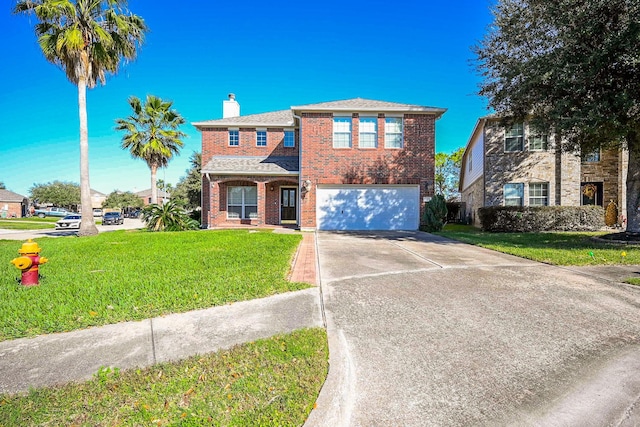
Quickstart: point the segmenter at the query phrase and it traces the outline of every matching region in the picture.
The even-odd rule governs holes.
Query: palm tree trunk
[[[80,132],[80,182],[81,204],[81,223],[78,236],[88,236],[98,234],[93,217],[89,176],[88,136],[88,124],[86,104],[86,95],[87,87],[85,78],[80,78],[78,82],[78,96],[79,110]]]
[[[149,165],[151,172],[151,204],[157,204],[157,180],[156,178],[158,166],[154,164],[150,165]]]

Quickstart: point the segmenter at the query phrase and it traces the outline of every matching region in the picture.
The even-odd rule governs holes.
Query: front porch
[[[209,203],[208,215],[203,218],[203,226],[206,228],[263,227],[299,228],[299,191],[297,177],[274,177],[256,176],[254,177],[216,177],[208,185],[210,192],[208,196]]]

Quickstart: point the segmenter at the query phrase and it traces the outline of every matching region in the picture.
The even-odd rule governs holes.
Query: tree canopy
[[[499,116],[516,120],[529,119],[536,127],[559,135],[563,150],[580,150],[587,153],[599,147],[628,149],[629,159],[627,186],[627,201],[628,231],[640,231],[639,197],[640,191],[640,77],[640,2],[632,0],[499,0],[494,9],[494,21],[484,38],[475,49],[478,61],[478,69],[484,78],[479,92],[488,98],[489,105]]]
[[[35,184],[29,189],[30,199],[39,205],[45,204],[49,204],[60,207],[64,207],[74,211],[76,206],[80,204],[80,186],[76,183],[59,181],[55,181],[43,184]]]
[[[108,208],[121,209],[129,207],[140,208],[144,205],[142,199],[131,192],[127,191],[127,192],[114,191],[110,193],[102,204],[102,208]]]
[[[179,152],[183,145],[182,139],[186,134],[179,130],[180,125],[184,124],[185,120],[177,111],[172,108],[173,102],[165,101],[155,95],[148,95],[144,104],[138,97],[131,96],[128,101],[133,112],[127,119],[116,119],[116,130],[124,131],[125,134],[122,139],[122,148],[129,150],[132,157],[144,160],[147,164],[151,172],[151,204],[157,203],[157,189],[156,176],[158,168],[167,166],[170,159]]]
[[[460,171],[464,147],[462,147],[450,153],[436,153],[435,158],[435,190],[436,194],[442,194],[446,201],[456,201],[459,197],[459,187]]]
[[[202,154],[198,152],[193,152],[190,158],[191,168],[186,170],[186,176],[181,177],[170,197],[172,201],[188,210],[195,210],[201,207],[202,182],[201,173]]]

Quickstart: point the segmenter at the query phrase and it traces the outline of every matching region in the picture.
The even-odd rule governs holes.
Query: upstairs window
[[[523,123],[517,123],[508,128],[505,129],[505,152],[510,152],[523,151],[523,139],[524,141],[523,132]]]
[[[529,206],[548,206],[548,183],[529,183]]]
[[[267,145],[267,132],[265,131],[257,131],[256,134],[256,145],[259,147],[266,147]]]
[[[285,131],[284,134],[284,147],[290,148],[295,147],[295,135],[294,131]]]
[[[584,154],[582,160],[584,162],[599,162],[600,160],[600,149],[596,149],[591,152]]]
[[[351,148],[351,118],[347,117],[335,117],[333,120],[333,148]]]
[[[361,117],[359,123],[359,148],[377,148],[377,118],[373,117]]]
[[[229,146],[239,146],[239,131],[237,130],[229,130]]]
[[[403,148],[403,118],[386,117],[385,120],[385,148]]]
[[[548,135],[541,131],[533,127],[530,127],[529,146],[529,151],[544,151],[548,149]]]
[[[510,183],[504,185],[504,206],[523,206],[524,188],[524,184],[520,183]]]

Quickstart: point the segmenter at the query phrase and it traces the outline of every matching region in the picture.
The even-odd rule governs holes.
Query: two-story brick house
[[[193,123],[202,133],[202,168],[203,182],[202,223],[206,228],[230,226],[236,224],[269,225],[291,224],[302,229],[341,230],[416,230],[419,226],[424,198],[433,195],[435,143],[435,121],[447,110],[439,108],[370,100],[360,98],[292,107],[286,110],[242,116],[235,96],[223,102],[223,119]]]
[[[460,185],[461,198],[466,207],[466,214],[477,226],[479,219],[476,213],[480,207],[493,206],[534,206],[557,205],[565,206],[598,205],[605,207],[612,200],[618,204],[620,214],[625,214],[627,157],[624,152],[616,150],[602,150],[584,155],[556,150],[557,142],[554,135],[545,135],[526,123],[515,123],[506,127],[494,115],[478,119],[464,152],[461,166]]]

